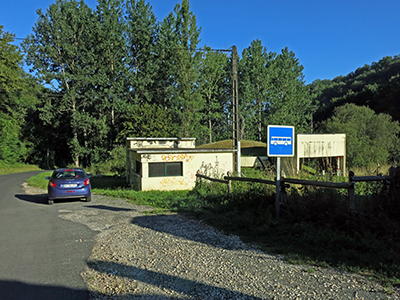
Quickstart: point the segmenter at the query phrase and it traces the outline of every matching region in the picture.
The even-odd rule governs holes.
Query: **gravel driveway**
[[[71,205],[71,209],[59,209],[59,216],[64,219],[86,225],[91,229],[98,232],[95,244],[85,270],[82,275],[90,290],[92,299],[325,299],[399,299],[398,295],[388,295],[384,293],[383,287],[360,276],[341,272],[331,269],[288,264],[278,256],[265,253],[250,245],[243,243],[238,237],[226,235],[200,222],[175,214],[157,215],[149,214],[149,207],[132,205],[121,199],[114,199],[104,196],[95,195],[91,203],[77,202]]]

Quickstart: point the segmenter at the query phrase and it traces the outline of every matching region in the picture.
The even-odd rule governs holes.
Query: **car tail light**
[[[56,183],[50,181],[49,184],[49,186],[54,187],[56,187]]]
[[[86,186],[90,184],[90,182],[89,178],[88,178],[84,180],[83,184]]]

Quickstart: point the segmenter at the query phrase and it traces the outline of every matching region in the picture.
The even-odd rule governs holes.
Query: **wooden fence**
[[[290,184],[321,187],[325,188],[342,189],[347,189],[348,207],[351,212],[354,212],[355,208],[355,184],[358,182],[384,182],[388,184],[391,182],[392,176],[354,176],[354,174],[351,170],[349,173],[349,182],[331,182],[307,180],[291,178],[283,178],[279,181],[275,181],[263,179],[244,177],[239,177],[229,176],[224,176],[223,179],[212,178],[198,173],[196,175],[197,178],[208,180],[214,182],[226,184],[228,193],[232,193],[232,181],[255,183],[267,184],[276,186],[276,199],[275,204],[276,216],[279,217],[280,213],[280,208],[282,201],[286,194],[286,188],[290,187]]]

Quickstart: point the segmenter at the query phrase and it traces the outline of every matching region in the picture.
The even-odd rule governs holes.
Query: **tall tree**
[[[176,5],[174,12],[167,16],[161,24],[159,38],[157,48],[159,68],[159,80],[158,93],[165,105],[171,112],[175,121],[175,127],[170,129],[172,135],[205,137],[206,132],[206,128],[200,124],[202,117],[201,112],[204,106],[204,102],[199,91],[197,83],[199,78],[199,63],[200,55],[196,50],[199,40],[199,31],[194,14],[190,11],[189,0],[183,0],[181,4]]]
[[[127,63],[129,67],[129,71],[130,79],[129,86],[132,91],[132,97],[135,103],[154,103],[155,94],[154,91],[156,75],[158,71],[158,65],[156,59],[156,43],[158,32],[158,25],[151,6],[143,0],[128,0],[126,6],[127,13],[126,18],[126,35],[128,50]]]
[[[3,31],[3,26],[0,25],[0,112],[1,112],[13,118],[20,119],[24,117],[26,110],[34,104],[36,100],[35,88],[36,88],[34,79],[24,72],[21,66],[22,62],[22,56],[17,46],[13,45],[14,40],[14,36],[7,32]]]
[[[240,109],[246,136],[252,139],[256,139],[260,141],[265,137],[265,125],[266,115],[271,105],[272,79],[275,71],[273,61],[275,57],[275,53],[269,53],[259,40],[254,40],[249,47],[243,50],[242,57],[239,68],[240,72],[240,79],[239,83],[240,87]]]
[[[311,132],[312,116],[315,110],[309,90],[304,83],[303,67],[299,62],[294,53],[286,48],[284,48],[274,61],[274,70],[271,86],[271,99],[268,111],[267,121],[271,123],[292,125],[296,127],[297,132]]]
[[[182,0],[182,4],[176,6],[174,10],[175,14],[176,30],[178,37],[178,47],[176,52],[178,56],[177,73],[177,89],[175,109],[177,113],[177,117],[181,124],[179,134],[185,136],[196,136],[201,138],[204,133],[204,129],[201,125],[201,110],[203,109],[204,103],[197,87],[197,82],[199,78],[198,66],[200,56],[196,49],[199,42],[200,29],[197,26],[195,15],[190,10],[189,0]]]
[[[51,84],[58,95],[57,106],[53,108],[54,118],[58,117],[67,124],[62,128],[67,128],[65,135],[65,144],[69,146],[69,152],[75,165],[79,165],[83,157],[87,155],[87,150],[84,146],[85,136],[91,132],[92,137],[104,136],[103,120],[99,120],[96,116],[89,114],[89,110],[94,107],[93,99],[87,94],[88,86],[96,71],[94,68],[96,57],[94,52],[96,39],[92,30],[95,26],[95,18],[90,8],[82,1],[74,1],[58,0],[47,9],[46,13],[38,10],[38,19],[33,29],[33,33],[24,41],[24,47],[27,54],[27,61],[44,84]]]
[[[21,66],[22,60],[22,56],[17,46],[13,45],[14,39],[13,35],[4,31],[2,26],[0,26],[0,160],[5,160],[10,162],[14,162],[24,159],[27,150],[22,136],[21,131],[27,111],[37,102],[37,98],[38,89],[34,80],[24,72]]]
[[[224,123],[224,112],[226,109],[231,96],[230,89],[228,86],[228,79],[230,75],[228,71],[229,62],[226,54],[219,52],[215,52],[208,47],[204,47],[204,54],[200,62],[200,71],[201,75],[199,78],[199,85],[201,94],[205,102],[204,113],[204,119],[208,127],[208,140],[211,144],[215,139],[216,127]]]
[[[97,100],[94,109],[97,118],[105,118],[103,125],[104,131],[107,132],[107,137],[101,140],[93,139],[94,143],[90,146],[93,148],[100,146],[103,151],[97,152],[98,159],[105,159],[108,152],[116,145],[116,138],[122,127],[123,117],[127,108],[127,78],[128,74],[126,66],[126,61],[128,56],[126,44],[124,37],[125,29],[123,14],[124,7],[122,0],[98,0],[98,4],[95,13],[97,18],[94,29],[96,33],[96,42],[95,49],[96,61],[102,63],[96,63],[95,66],[94,83],[89,90],[93,95],[91,97]]]

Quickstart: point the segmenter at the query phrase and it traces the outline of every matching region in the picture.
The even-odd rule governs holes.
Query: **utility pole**
[[[233,130],[233,149],[235,149],[234,158],[234,169],[239,177],[241,173],[241,164],[240,159],[241,155],[240,142],[240,131],[239,108],[238,85],[238,58],[237,47],[233,45],[232,50],[232,106],[233,122],[232,126]]]

